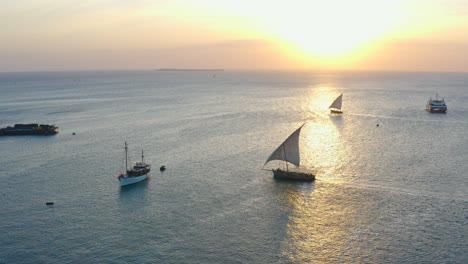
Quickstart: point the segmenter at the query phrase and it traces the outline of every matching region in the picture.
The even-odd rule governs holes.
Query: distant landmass
[[[197,69],[181,68],[160,68],[162,69],[158,69],[158,71],[224,71],[224,69]]]

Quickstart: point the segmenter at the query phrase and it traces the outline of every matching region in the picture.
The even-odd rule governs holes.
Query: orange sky
[[[105,69],[203,68],[292,70],[297,69],[431,71],[468,71],[468,1],[458,0],[400,0],[386,1],[356,0],[352,1],[338,0],[317,1],[311,0],[270,1],[262,0],[239,0],[235,1],[209,0],[161,0],[157,1],[141,0],[63,0],[0,1],[0,71],[84,70]]]

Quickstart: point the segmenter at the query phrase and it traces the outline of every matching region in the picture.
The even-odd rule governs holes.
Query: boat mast
[[[142,163],[145,163],[143,162],[144,160],[143,149],[142,152]]]
[[[288,164],[286,155],[286,151],[285,148],[284,143],[282,144],[283,148],[284,156],[285,160],[284,160],[286,164],[287,172],[288,170]]]
[[[125,157],[126,161],[125,159],[126,163],[126,172],[128,168],[128,157],[127,153],[128,151],[127,144],[125,141]]]

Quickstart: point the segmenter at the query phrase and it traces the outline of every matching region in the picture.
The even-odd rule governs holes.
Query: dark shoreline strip
[[[161,68],[163,69],[158,69],[158,71],[224,71],[224,69],[177,69],[165,68]]]

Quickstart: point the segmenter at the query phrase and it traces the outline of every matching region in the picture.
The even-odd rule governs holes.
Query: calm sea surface
[[[27,123],[57,124],[61,133],[48,137],[34,136],[0,137],[0,263],[468,263],[468,73],[406,73],[216,72],[146,72],[22,73],[0,73],[0,126]],[[302,123],[306,123],[301,135],[302,166],[318,173],[315,183],[282,182],[273,179],[271,171],[261,170],[268,155]],[[124,141],[129,144],[131,162],[138,161],[142,148],[145,152],[145,160],[153,165],[150,180],[124,188],[119,187],[117,177],[124,169]],[[427,99],[437,93],[446,99],[448,114],[431,114],[423,110]],[[326,108],[343,92],[343,116],[331,116]],[[283,164],[272,162],[266,168],[275,168]],[[166,165],[166,172],[159,172],[160,165]],[[56,205],[45,206],[50,201]]]

